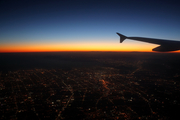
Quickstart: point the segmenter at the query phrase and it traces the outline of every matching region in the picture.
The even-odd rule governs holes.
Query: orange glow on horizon
[[[142,43],[143,44],[130,43],[126,43],[124,42],[123,44],[117,43],[102,43],[98,42],[90,43],[82,43],[78,42],[80,43],[75,42],[77,43],[43,43],[45,44],[39,43],[22,43],[18,44],[18,43],[5,44],[1,44],[0,47],[0,53],[20,52],[83,52],[94,51],[107,52],[105,51],[112,52],[134,52],[132,51],[141,52],[152,52],[152,49],[159,45],[157,45]],[[180,52],[180,51],[176,51],[176,52]]]

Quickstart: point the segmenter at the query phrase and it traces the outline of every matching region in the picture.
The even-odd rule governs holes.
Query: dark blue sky
[[[110,43],[110,42],[119,44],[119,37],[114,33],[119,32],[128,36],[136,36],[180,40],[180,2],[177,0],[108,0],[110,1],[102,0],[66,0],[56,1],[52,0],[50,1],[44,0],[40,1],[36,0],[22,0],[24,1],[16,0],[11,1],[5,0],[1,0],[0,5],[0,44],[19,43],[48,43],[60,44],[77,43],[81,42],[90,43],[103,42]],[[127,41],[127,43],[131,43],[134,41]]]

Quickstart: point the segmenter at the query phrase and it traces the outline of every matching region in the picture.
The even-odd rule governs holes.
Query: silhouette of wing
[[[117,33],[120,37],[120,43],[122,43],[125,39],[129,39],[139,41],[151,43],[161,45],[151,50],[154,51],[164,52],[173,51],[180,50],[180,41],[167,40],[161,39],[150,38],[138,37],[128,37],[119,33]]]

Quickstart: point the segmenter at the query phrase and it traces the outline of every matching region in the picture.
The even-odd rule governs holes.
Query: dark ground
[[[0,118],[3,119],[75,119],[73,118],[82,119],[168,119],[170,120],[179,118],[178,110],[180,107],[180,57],[180,53],[145,53],[137,52],[127,53],[105,52],[67,52],[62,53],[1,53],[0,56],[0,105]]]

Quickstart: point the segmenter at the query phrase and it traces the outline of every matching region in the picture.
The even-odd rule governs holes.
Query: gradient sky
[[[121,45],[119,42],[119,36],[115,33],[118,32],[128,36],[136,36],[143,37],[160,38],[180,41],[180,2],[177,0],[113,0],[105,1],[107,0],[66,0],[56,1],[52,0],[50,1],[44,0],[40,1],[36,0],[15,0],[11,1],[7,0],[0,0],[0,52],[27,52],[50,51],[151,51],[156,45],[129,40],[125,40]]]

